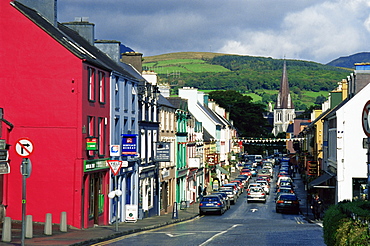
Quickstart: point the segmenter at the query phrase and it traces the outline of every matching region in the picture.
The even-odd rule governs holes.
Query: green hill
[[[201,90],[235,90],[247,95],[251,95],[253,99],[264,103],[271,102],[275,102],[277,93],[279,88],[283,65],[284,60],[261,57],[244,56],[227,54],[204,52],[180,52],[142,58],[144,70],[152,70],[158,73],[160,83],[170,84],[174,94],[177,93],[177,88],[185,86],[195,87]],[[337,82],[349,75],[349,70],[313,62],[297,60],[286,60],[288,77],[294,103],[297,109],[303,109],[315,103],[318,97],[322,96],[326,97],[330,91],[337,87]]]

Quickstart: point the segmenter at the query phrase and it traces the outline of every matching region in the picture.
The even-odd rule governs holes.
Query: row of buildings
[[[307,188],[313,193],[319,193],[327,205],[337,203],[346,200],[362,200],[367,199],[367,190],[369,183],[370,167],[369,154],[369,120],[368,115],[370,100],[370,63],[356,63],[354,71],[344,78],[339,82],[337,88],[330,93],[327,101],[323,103],[321,108],[312,111],[310,120],[296,119],[294,133],[298,140],[296,145],[297,157],[307,176]]]
[[[57,23],[57,0],[0,1],[0,63],[0,202],[7,207],[7,216],[20,221],[22,213],[22,204],[26,204],[26,212],[33,216],[34,221],[45,221],[46,212],[52,214],[54,223],[60,223],[60,212],[67,212],[67,224],[79,228],[86,228],[98,225],[140,219],[163,213],[171,212],[175,203],[196,201],[198,190],[215,181],[222,182],[228,175],[228,168],[241,148],[236,140],[237,134],[225,110],[209,99],[207,95],[193,88],[180,88],[178,97],[169,97],[169,88],[158,84],[156,73],[141,70],[142,54],[133,52],[121,53],[121,42],[108,40],[94,40],[94,25],[82,18],[66,23]],[[25,159],[32,163],[32,170],[27,176],[26,200],[22,193],[23,175],[18,169]]]

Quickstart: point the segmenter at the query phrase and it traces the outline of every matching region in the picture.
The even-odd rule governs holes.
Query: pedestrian
[[[318,194],[317,193],[314,197],[314,198],[311,203],[311,209],[314,215],[314,219],[317,220],[321,220],[321,216],[323,207],[323,202],[321,198],[320,198]]]
[[[203,196],[206,196],[207,194],[207,185],[205,185],[203,189]]]
[[[199,201],[203,200],[202,199],[202,195],[203,189],[202,188],[202,184],[199,184],[198,189],[198,193]]]

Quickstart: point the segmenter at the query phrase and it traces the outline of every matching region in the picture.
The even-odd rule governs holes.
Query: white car
[[[255,182],[261,184],[261,186],[267,194],[270,194],[270,186],[267,181],[263,180],[258,180]]]

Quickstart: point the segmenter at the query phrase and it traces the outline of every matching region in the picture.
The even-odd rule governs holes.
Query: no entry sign
[[[363,109],[362,116],[362,126],[365,134],[369,137],[370,137],[370,114],[369,116],[370,108],[370,99],[365,105]]]

